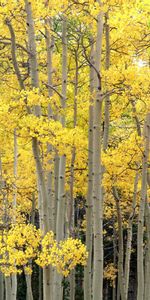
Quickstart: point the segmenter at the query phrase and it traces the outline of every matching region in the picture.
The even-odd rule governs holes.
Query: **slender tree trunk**
[[[103,149],[105,152],[108,146],[109,132],[110,114],[110,97],[111,96],[107,95],[107,91],[108,92],[106,88],[105,108],[105,111],[104,126],[103,146]],[[108,11],[105,15],[105,32],[106,48],[106,52],[105,69],[108,70],[109,70],[110,64],[110,33],[109,22],[109,18]]]
[[[137,172],[135,177],[134,184],[134,189],[132,205],[132,212],[129,218],[129,223],[127,233],[127,243],[126,248],[125,265],[125,294],[127,300],[128,298],[128,292],[129,284],[130,266],[131,252],[132,246],[131,248],[132,240],[132,229],[133,219],[135,211],[136,204],[137,192],[139,176],[138,172]]]
[[[38,279],[39,283],[39,300],[43,300],[43,296],[42,298],[43,295],[42,290],[43,292],[42,283],[42,277],[43,279],[42,269],[43,268],[39,267],[39,279],[38,277],[39,281]]]
[[[145,221],[146,225],[147,241],[145,257],[145,280],[144,285],[145,283],[144,290],[144,300],[149,300],[150,298],[150,209],[149,204],[146,200],[145,213]]]
[[[38,69],[37,57],[36,44],[34,27],[34,23],[32,13],[32,9],[31,2],[27,0],[25,0],[25,8],[27,16],[27,23],[28,41],[29,61],[30,65],[30,69],[31,83],[32,87],[38,88],[39,86]]]
[[[69,275],[70,289],[70,295],[69,299],[71,300],[75,300],[75,270],[72,270],[70,276]]]
[[[74,145],[73,144],[72,151],[71,165],[70,170],[70,193],[69,210],[69,231],[71,235],[73,233],[74,223],[74,200],[73,196],[74,188],[74,167],[76,154],[76,150]],[[77,103],[78,85],[78,59],[77,54],[76,52],[75,61],[76,65],[75,76],[74,96],[74,112],[73,123],[73,127],[75,128],[77,124]]]
[[[120,289],[119,278],[119,274],[118,276],[118,280],[117,291],[117,300],[120,300],[120,294],[121,296]]]
[[[117,239],[115,225],[115,220],[113,217],[113,259],[114,267],[117,267]],[[117,291],[116,286],[116,279],[115,282],[113,286],[112,295],[112,300],[116,300],[116,289]]]
[[[26,300],[33,300],[32,288],[31,281],[31,275],[27,274],[25,274],[27,289],[27,295]]]
[[[2,272],[0,272],[0,299],[3,300],[4,300],[4,277]]]
[[[100,66],[101,62],[101,50],[103,27],[103,16],[100,12],[97,18],[97,35],[96,42],[95,61],[95,65],[96,77],[95,84],[96,98],[94,102],[94,108],[93,131],[93,218],[94,222],[93,226],[94,240],[94,251],[93,274],[93,300],[102,300],[103,296],[103,209],[102,188],[101,184],[102,180],[101,153],[101,133],[102,111],[102,107],[101,84]],[[100,4],[100,1],[97,2]]]
[[[53,85],[52,74],[52,54],[54,43],[52,35],[50,35],[50,31],[52,26],[51,18],[47,18],[45,22],[46,45],[47,53],[47,64],[48,84],[48,91],[49,97],[52,97],[53,93],[52,89],[49,87]],[[54,178],[53,166],[51,165],[55,162],[51,159],[50,161],[49,159],[49,169],[47,177],[47,183],[48,203],[48,208],[49,226],[50,230],[54,231],[54,216],[55,218],[54,209],[54,200],[55,202],[53,190]],[[47,272],[47,280],[49,277],[49,299],[53,299],[53,291],[54,269],[52,266],[48,266],[45,271]],[[52,109],[50,104],[48,104],[48,118],[49,120],[53,118],[53,114]],[[47,152],[51,154],[52,154],[53,149],[52,145],[48,144],[47,148]]]
[[[48,200],[47,193],[44,176],[43,173],[43,169],[41,163],[39,151],[37,141],[38,140],[33,138],[32,140],[32,144],[33,152],[36,164],[37,175],[38,177],[38,182],[40,186],[39,189],[41,193],[43,205],[42,204],[43,213],[42,211],[43,223],[43,230],[44,234],[48,232],[49,231],[49,227],[48,208]],[[48,300],[50,296],[50,274],[49,267],[44,267],[43,270],[43,288],[44,300]]]
[[[69,205],[68,205],[69,211],[69,232],[70,236],[74,237],[74,169],[76,154],[76,149],[74,145],[73,144],[72,151],[71,163],[70,172],[70,190]],[[76,50],[75,57],[75,75],[74,94],[74,110],[73,123],[73,127],[75,128],[77,124],[77,104],[78,86],[78,73],[79,69],[78,62],[78,53]],[[69,277],[70,285],[70,300],[74,300],[75,298],[75,270],[72,270]],[[67,200],[65,204],[69,204]]]
[[[148,202],[149,201],[146,201],[145,212],[145,219],[146,227],[147,241],[145,257],[145,283],[144,296],[144,300],[146,300],[150,299],[150,267],[150,208]],[[148,171],[147,177],[147,181],[149,188],[150,186],[150,178],[149,173]]]
[[[143,257],[143,233],[144,219],[145,203],[147,192],[147,176],[148,158],[149,154],[150,134],[150,114],[147,114],[146,120],[145,123],[144,135],[145,143],[145,147],[143,155],[142,170],[142,177],[141,196],[140,205],[139,209],[138,228],[137,250],[137,269],[138,281],[138,285],[137,300],[143,300],[144,296],[144,276]]]
[[[86,245],[88,253],[87,265],[85,266],[84,271],[84,298],[88,300],[92,300],[92,276],[91,278],[92,272],[92,251],[93,241],[92,237],[93,217],[93,213],[92,215],[93,207],[92,197],[93,193],[93,183],[92,179],[93,165],[93,99],[92,95],[94,90],[94,70],[92,66],[90,68],[90,84],[91,100],[91,104],[89,108],[89,121],[88,142],[88,190],[87,194],[86,215]],[[91,40],[91,64],[94,65],[94,42],[92,37]]]
[[[48,209],[48,198],[46,185],[44,173],[40,156],[40,152],[38,142],[36,138],[32,138],[32,146],[34,158],[35,159],[37,175],[38,179],[37,181],[38,185],[38,189],[40,193],[39,195],[40,204],[41,210],[41,215],[43,222],[43,232],[44,234],[50,230],[49,218]],[[27,17],[28,35],[28,45],[30,54],[29,59],[30,65],[30,69],[31,81],[32,87],[38,88],[39,86],[38,71],[37,54],[36,49],[36,44],[34,28],[34,24],[32,14],[32,9],[31,4],[32,3],[27,0],[25,0],[25,5]],[[44,300],[48,300],[50,296],[51,293],[50,288],[50,271],[48,267],[43,268],[43,288]],[[41,109],[39,105],[34,106],[34,112],[37,117],[41,115]]]
[[[52,97],[53,93],[52,89],[49,87],[53,85],[52,80],[52,58],[53,40],[51,36],[50,37],[51,24],[51,20],[47,18],[45,22],[45,28],[46,40],[47,58],[47,65],[48,83],[48,91],[49,97]],[[48,171],[47,180],[48,201],[49,219],[49,225],[51,230],[53,230],[52,226],[53,220],[53,195],[53,177],[52,164],[52,160],[49,160],[49,166],[50,170]],[[53,118],[53,113],[50,104],[48,104],[48,118],[49,120]],[[48,144],[47,148],[47,152],[50,153],[52,153],[53,149],[52,145]]]
[[[10,277],[5,277],[5,300],[10,300],[11,298],[11,294],[12,296],[11,291],[11,277],[9,276]]]
[[[14,131],[14,172],[15,184],[14,189],[13,206],[14,215],[13,222],[15,225],[16,221],[16,215],[17,199],[17,181],[16,183],[17,175],[17,164],[18,158],[17,160],[18,154],[18,148],[17,141],[17,137],[16,128]],[[16,274],[12,274],[11,276],[11,280],[12,296],[12,300],[16,300],[17,292],[17,276]]]
[[[54,225],[53,223],[54,229],[54,233],[56,237],[56,224],[57,214],[58,198],[58,184],[59,172],[59,168],[60,158],[58,154],[58,152],[59,151],[55,150],[54,167],[54,195],[53,212],[53,217]]]
[[[66,160],[66,156],[65,154],[60,157],[59,169],[58,188],[58,204],[57,213],[56,232],[56,236],[58,241],[64,238],[64,219],[65,193],[65,170]],[[62,63],[62,93],[63,97],[61,99],[61,104],[63,109],[65,108],[66,104],[66,99],[67,79],[67,40],[66,36],[67,32],[67,25],[65,17],[63,19],[62,44],[63,43]],[[65,116],[62,116],[61,119],[62,126],[65,127]]]
[[[58,188],[57,216],[56,223],[56,237],[57,241],[63,240],[64,238],[64,234],[65,214],[65,174],[66,160],[66,156],[64,153],[60,158],[59,167]],[[64,110],[66,103],[67,81],[67,22],[65,17],[63,15],[62,41],[62,93],[63,97],[61,97],[61,105]],[[54,300],[61,300],[62,298],[63,293],[62,284],[62,276],[56,272],[55,271],[54,294]],[[65,127],[65,116],[62,116],[61,119],[62,126]]]
[[[116,187],[113,187],[113,193],[116,203],[117,214],[118,226],[119,242],[118,265],[118,271],[119,283],[121,298],[121,300],[126,300],[125,287],[124,269],[124,262],[123,264],[124,259],[123,242],[123,234],[122,223],[122,219],[120,205],[120,198],[117,191]]]

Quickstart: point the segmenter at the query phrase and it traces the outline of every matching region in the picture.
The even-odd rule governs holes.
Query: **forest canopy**
[[[121,300],[150,300],[150,294],[150,79],[150,0],[44,0],[0,0],[0,7],[0,299],[5,300],[68,300]]]

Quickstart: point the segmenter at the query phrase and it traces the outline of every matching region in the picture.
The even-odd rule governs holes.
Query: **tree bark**
[[[145,254],[145,274],[144,291],[144,300],[149,300],[150,298],[150,209],[149,204],[146,200],[145,211],[145,215],[146,231],[147,242]]]
[[[93,207],[92,197],[93,195],[93,183],[92,179],[93,165],[93,99],[92,95],[94,91],[94,70],[92,66],[93,64],[94,66],[94,42],[92,37],[90,41],[91,43],[91,54],[90,61],[91,59],[90,74],[90,88],[91,98],[90,102],[91,102],[89,109],[89,119],[88,140],[88,189],[87,193],[86,214],[86,245],[88,253],[87,265],[85,266],[84,271],[84,298],[88,300],[92,300],[92,252],[93,240],[92,235],[93,229],[92,231],[93,223],[93,213],[92,215]]]
[[[132,235],[132,231],[133,219],[135,211],[136,205],[137,192],[139,176],[138,172],[137,172],[135,177],[134,184],[134,189],[132,205],[132,210],[131,214],[129,218],[129,223],[127,233],[127,243],[126,247],[125,264],[125,294],[127,300],[128,298],[128,292],[129,284],[130,266],[131,253]]]
[[[124,258],[123,241],[123,235],[122,222],[122,218],[120,206],[120,198],[118,194],[117,188],[114,185],[113,187],[113,193],[116,203],[117,214],[118,226],[119,243],[118,264],[118,271],[119,283],[121,298],[121,300],[126,300],[125,286],[124,269],[124,262],[123,264]]]
[[[108,146],[109,132],[110,114],[110,95],[106,93],[108,92],[106,88],[105,106],[105,110],[104,125],[103,145],[103,149],[105,152]],[[110,64],[110,35],[109,20],[109,16],[108,11],[105,15],[105,32],[106,48],[105,70],[109,70]]]
[[[0,272],[0,299],[3,300],[4,300],[4,277],[2,272]]]
[[[137,248],[137,267],[138,283],[137,300],[143,300],[144,298],[144,272],[143,261],[144,257],[143,252],[143,233],[144,219],[145,203],[147,192],[147,178],[148,158],[149,154],[150,134],[150,114],[147,114],[147,116],[145,122],[144,135],[145,143],[145,147],[143,155],[142,168],[142,180],[141,193],[141,197],[139,209],[138,226]]]
[[[9,276],[10,277],[5,277],[5,300],[10,300],[11,298],[11,294],[12,296],[11,291],[11,277]]]
[[[93,300],[102,300],[103,296],[103,206],[102,187],[101,185],[102,181],[102,177],[101,154],[101,133],[102,111],[102,107],[101,84],[100,66],[101,62],[101,47],[102,43],[103,23],[103,14],[100,12],[97,18],[97,35],[96,39],[95,62],[95,68],[96,74],[95,85],[96,97],[94,103],[94,107],[93,130],[93,218],[94,222],[93,226],[94,240],[94,250],[93,273]],[[100,1],[97,2],[101,5]]]
[[[26,282],[27,289],[26,300],[33,300],[32,286],[31,283],[31,275],[27,274],[25,274]]]
[[[64,235],[65,213],[65,177],[66,159],[66,155],[64,154],[60,156],[59,167],[58,188],[58,196],[57,209],[56,230],[56,237],[57,241],[63,240],[64,239]],[[62,34],[62,93],[63,97],[61,97],[61,103],[62,109],[64,109],[66,105],[67,80],[67,22],[65,17],[63,15]],[[54,300],[61,300],[62,298],[63,293],[62,284],[62,275],[58,274],[56,270],[54,277],[55,280],[54,285]],[[65,116],[64,114],[61,118],[61,122],[63,127],[65,127]]]

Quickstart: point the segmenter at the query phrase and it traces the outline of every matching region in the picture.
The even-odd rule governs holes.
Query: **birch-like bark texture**
[[[27,291],[26,300],[33,300],[33,296],[31,282],[31,275],[27,274],[25,274],[27,289]]]
[[[58,196],[57,209],[56,230],[56,237],[57,241],[63,240],[64,239],[64,235],[65,213],[65,174],[66,160],[66,156],[64,153],[60,158],[59,167],[58,188]],[[62,109],[65,109],[66,104],[67,82],[67,21],[64,15],[62,18],[62,92],[61,103]],[[54,291],[54,300],[61,300],[63,291],[62,286],[62,275],[58,274],[56,270],[55,274]],[[64,114],[61,118],[61,122],[63,127],[65,127],[65,116]]]
[[[5,277],[5,300],[10,300],[12,295],[11,290],[11,277],[9,276],[10,277]]]
[[[146,117],[144,129],[144,134],[145,146],[143,155],[142,168],[142,178],[141,193],[141,197],[139,209],[138,228],[137,247],[137,267],[138,283],[137,300],[143,300],[144,298],[144,269],[143,262],[144,264],[143,245],[143,233],[144,219],[145,203],[147,192],[147,177],[148,159],[150,148],[150,112]]]
[[[113,189],[113,193],[116,203],[117,216],[118,226],[118,232],[119,240],[118,244],[119,248],[118,259],[118,271],[119,285],[121,297],[121,300],[127,300],[126,297],[125,290],[125,286],[124,269],[124,257],[123,240],[123,235],[122,218],[120,204],[120,198],[118,194],[117,188],[114,185]]]
[[[92,197],[93,193],[93,183],[92,179],[93,165],[93,147],[92,149],[93,141],[93,99],[92,95],[94,90],[94,70],[92,66],[93,64],[94,66],[94,41],[92,37],[90,41],[91,43],[91,53],[90,58],[91,62],[90,71],[90,86],[91,100],[91,104],[89,107],[89,121],[88,142],[88,189],[87,193],[86,214],[86,245],[88,253],[88,256],[87,263],[84,269],[84,298],[88,300],[91,300],[92,294],[92,246],[93,242],[92,235],[93,229],[92,231],[93,223],[93,213],[92,215],[93,207]]]
[[[146,233],[146,239],[147,241],[145,253],[145,269],[144,276],[145,274],[144,289],[144,300],[149,300],[150,298],[150,209],[149,204],[146,200],[145,211],[145,215]]]
[[[48,209],[48,198],[46,185],[44,173],[40,156],[40,152],[38,142],[36,138],[32,138],[32,148],[35,161],[36,164],[37,180],[38,189],[40,193],[40,195],[39,200],[43,203],[40,203],[41,209],[41,216],[43,220],[43,234],[47,233],[50,229]],[[39,88],[38,69],[37,57],[36,48],[36,44],[34,28],[34,24],[32,14],[32,9],[31,4],[32,3],[27,0],[25,0],[25,5],[27,17],[28,37],[28,45],[30,54],[29,58],[31,79],[32,87]],[[43,270],[43,288],[44,300],[48,300],[50,296],[51,292],[50,289],[50,271],[49,267],[45,267]],[[41,115],[41,109],[39,105],[35,105],[34,110],[35,114],[37,117]]]
[[[47,73],[48,81],[47,79],[48,85],[48,94],[51,98],[53,94],[53,90],[49,86],[53,86],[52,69],[52,54],[54,43],[53,39],[52,34],[50,34],[52,27],[52,22],[50,18],[46,18],[45,23],[46,44],[47,58]],[[55,222],[54,218],[56,214],[54,213],[55,207],[55,199],[53,190],[54,190],[53,186],[54,182],[54,172],[52,171],[53,167],[52,165],[54,162],[51,158],[49,161],[49,168],[47,176],[47,184],[48,204],[48,211],[49,225],[49,229],[53,231],[54,233],[54,222]],[[51,266],[49,266],[45,268],[47,273],[47,279],[46,279],[49,285],[49,294],[50,299],[53,299],[53,288],[54,272],[54,268]],[[53,114],[52,109],[50,103],[48,105],[48,118],[49,120],[53,118]],[[47,147],[47,152],[51,154],[53,150],[52,144],[48,144]]]
[[[47,61],[47,73],[48,81],[47,79],[48,85],[48,93],[49,97],[52,97],[53,93],[53,90],[49,87],[53,85],[52,76],[52,52],[54,44],[53,38],[50,34],[52,23],[50,18],[46,18],[45,23],[45,29],[46,41]],[[47,186],[48,196],[49,202],[48,200],[49,216],[49,221],[51,230],[55,230],[54,229],[52,225],[54,223],[53,218],[53,203],[54,199],[53,194],[53,186],[52,188],[53,182],[52,162],[52,160],[49,161],[49,166],[50,170],[48,171],[47,180]],[[53,114],[52,109],[50,103],[48,105],[48,118],[49,120],[53,118]],[[51,153],[53,149],[52,150],[52,145],[48,144],[47,149],[48,153]]]
[[[94,247],[93,275],[93,300],[103,300],[103,208],[102,189],[101,185],[102,179],[101,154],[101,133],[102,111],[102,107],[101,84],[100,66],[101,62],[101,51],[103,28],[103,14],[100,12],[97,18],[97,35],[96,39],[95,62],[95,70],[96,68],[95,85],[96,97],[94,103],[94,107],[93,130],[93,219]],[[100,1],[97,2],[101,5]]]
[[[31,83],[32,87],[38,88],[39,86],[38,69],[37,56],[36,47],[35,34],[34,27],[34,23],[33,19],[32,12],[31,2],[27,0],[25,0],[25,6],[27,17],[27,23],[28,41],[28,48],[30,60],[29,61],[30,65],[30,69]]]
[[[39,149],[36,138],[32,138],[32,146],[34,157],[36,164],[36,168],[38,177],[39,189],[41,191],[42,201],[43,203],[42,208],[43,226],[43,233],[45,234],[49,231],[50,227],[49,229],[48,209],[48,200],[46,186],[44,177],[43,172],[43,170],[40,158]],[[44,300],[48,300],[49,299],[50,291],[50,272],[49,267],[45,267],[43,270],[43,288]]]
[[[125,257],[125,266],[124,270],[125,276],[125,296],[127,300],[128,298],[128,293],[129,283],[130,267],[131,253],[132,235],[132,231],[133,219],[135,211],[136,205],[137,192],[138,186],[138,184],[139,176],[138,171],[135,176],[134,185],[134,189],[132,205],[132,210],[131,214],[129,218],[129,223],[127,233],[127,241]]]
[[[56,237],[58,241],[64,238],[64,222],[65,216],[64,218],[65,213],[64,209],[65,205],[65,170],[66,158],[65,154],[60,157],[59,169],[58,188],[58,203],[57,212],[56,231]],[[66,105],[66,101],[67,81],[67,22],[64,16],[63,19],[62,38],[62,43],[63,47],[62,52],[62,93],[63,97],[61,97],[61,105],[63,109],[64,109]],[[63,127],[65,127],[65,118],[64,114],[61,118],[61,122]]]
[[[117,238],[115,226],[115,218],[113,218],[113,259],[114,267],[118,266],[117,265]],[[113,286],[112,295],[112,300],[116,300],[116,289],[117,291],[116,284],[116,279]]]
[[[34,27],[34,23],[32,13],[31,1],[25,0],[25,6],[27,22],[28,41],[29,60],[30,67],[31,85],[31,86],[35,88],[39,88],[38,67],[37,57],[36,44]],[[35,105],[34,110],[35,110],[35,114],[36,116],[40,116],[41,114],[41,109],[39,105]]]
[[[70,291],[69,300],[75,300],[75,270],[72,270],[69,277],[70,287]]]
[[[3,300],[4,300],[4,277],[2,272],[0,272],[0,299]]]
[[[14,131],[14,177],[15,181],[14,186],[14,190],[13,205],[13,209],[14,213],[13,222],[15,225],[16,221],[16,215],[17,199],[17,181],[16,183],[17,177],[17,173],[18,153],[17,137],[17,133],[15,128]],[[17,292],[17,275],[12,273],[11,278],[12,300],[16,300]]]
[[[55,149],[54,165],[54,202],[53,213],[54,225],[53,223],[54,229],[54,233],[56,237],[56,226],[57,212],[58,196],[58,184],[59,172],[59,168],[60,158],[58,154],[58,151],[56,150]]]
[[[74,200],[73,196],[74,192],[74,167],[76,155],[76,149],[74,145],[73,145],[72,149],[72,153],[70,171],[70,196],[68,208],[69,208],[69,218],[68,216],[69,222],[69,232],[71,236],[73,234],[74,226]],[[75,128],[77,124],[77,103],[78,85],[78,71],[79,73],[78,58],[77,52],[76,50],[75,57],[75,75],[74,92],[74,108],[73,123],[73,127]]]
[[[69,226],[69,235],[73,237],[74,237],[74,176],[75,176],[74,172],[74,168],[76,156],[76,148],[73,144],[72,151],[71,161],[70,172],[70,190],[69,205],[67,202],[68,202],[66,198],[66,204],[68,207],[66,207],[66,211],[69,207],[69,221],[68,220]],[[77,105],[78,85],[78,74],[79,70],[78,59],[78,51],[75,51],[75,74],[74,93],[74,106],[73,123],[73,127],[75,128],[77,124]],[[74,300],[75,298],[75,270],[72,270],[69,277],[70,287],[70,300]]]
[[[145,215],[146,231],[146,235],[147,241],[145,257],[145,270],[144,274],[145,276],[144,289],[144,300],[146,300],[150,299],[150,266],[150,207],[148,202],[147,200],[149,199],[146,199],[145,211]],[[150,186],[150,180],[149,173],[148,171],[147,177],[147,181],[149,188]]]
[[[6,289],[5,281],[5,277],[4,277],[2,272],[0,272],[0,299],[5,300],[4,297],[4,292],[5,290],[5,296],[6,294],[5,288]],[[1,155],[1,151],[0,154],[0,192],[3,196],[3,201],[5,196],[3,192],[4,182],[2,176],[2,164]],[[4,213],[4,203],[3,205],[3,215]],[[4,220],[4,215],[3,218]]]
[[[109,132],[110,114],[110,96],[108,93],[105,98],[105,111],[104,124],[104,128],[103,145],[103,149],[105,152],[108,146]],[[105,32],[106,48],[105,70],[109,70],[110,64],[110,33],[109,20],[109,16],[108,11],[105,15]],[[106,89],[106,95],[108,91]]]

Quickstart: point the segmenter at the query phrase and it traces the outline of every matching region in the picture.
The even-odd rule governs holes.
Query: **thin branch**
[[[6,45],[10,45],[11,43],[11,39],[7,39],[7,40],[0,39],[0,43]],[[23,46],[16,42],[16,47],[23,49],[22,50],[28,54],[30,54],[30,52]]]
[[[61,99],[64,99],[64,96],[53,86],[46,83],[43,84],[50,88],[58,94]]]
[[[16,56],[16,40],[14,31],[10,21],[7,18],[6,22],[6,26],[7,24],[11,37],[11,47],[12,61],[16,75],[18,79],[19,84],[21,89],[25,89],[25,87],[22,79],[20,70],[18,64]]]

